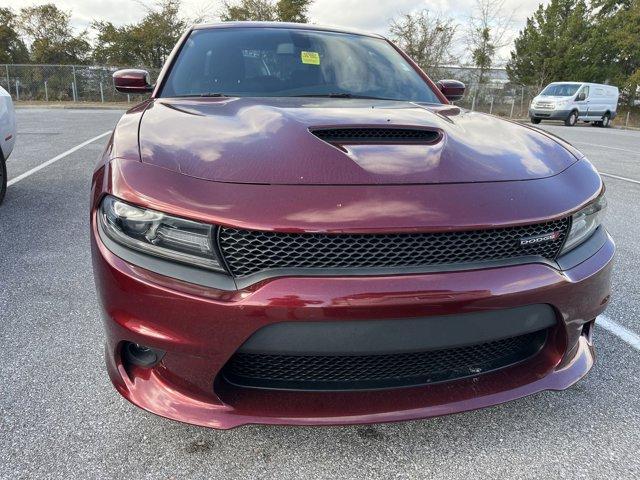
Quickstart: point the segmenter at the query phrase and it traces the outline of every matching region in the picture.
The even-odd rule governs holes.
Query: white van
[[[608,127],[612,119],[616,117],[619,92],[617,87],[599,84],[578,82],[553,82],[544,88],[542,92],[532,100],[529,113],[532,123],[537,124],[546,119],[551,120],[563,120],[566,126],[574,126],[579,120],[587,123],[592,123],[601,127]]]

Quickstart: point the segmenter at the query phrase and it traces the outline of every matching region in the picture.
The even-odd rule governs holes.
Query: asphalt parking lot
[[[9,180],[20,179],[10,186],[0,213],[0,478],[449,478],[640,478],[640,350],[603,327],[596,329],[597,364],[586,378],[565,392],[547,392],[489,409],[422,421],[359,427],[295,427],[249,426],[229,431],[217,431],[194,427],[152,416],[127,403],[111,386],[103,363],[103,332],[92,279],[88,234],[88,207],[91,172],[108,136],[100,137],[29,176],[21,176],[43,163],[110,130],[123,112],[111,110],[18,109],[18,144],[8,164]],[[606,177],[609,205],[606,223],[619,248],[614,278],[614,298],[605,316],[636,335],[640,333],[640,131],[545,125],[541,126],[579,147]]]

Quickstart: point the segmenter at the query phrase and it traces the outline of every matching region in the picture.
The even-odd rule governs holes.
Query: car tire
[[[0,204],[2,204],[6,192],[7,186],[7,178],[6,163],[4,157],[0,151]]]
[[[597,126],[603,128],[608,128],[610,125],[611,118],[609,113],[606,113],[603,117],[601,121],[596,122]]]
[[[575,126],[578,120],[578,112],[574,111],[573,110],[567,118],[566,118],[564,122],[565,126]]]
[[[532,118],[530,119],[533,124],[539,124],[541,123],[541,119],[537,118]]]

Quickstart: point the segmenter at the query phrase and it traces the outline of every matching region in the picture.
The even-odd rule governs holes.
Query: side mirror
[[[437,82],[436,85],[439,89],[449,101],[455,101],[459,100],[463,97],[465,90],[465,84],[459,81],[450,79],[445,79]]]
[[[124,69],[116,71],[113,75],[114,84],[117,91],[123,93],[132,94],[141,94],[151,92],[155,88],[151,84],[149,74],[147,71],[139,69]]]
[[[580,92],[576,98],[576,101],[582,101],[586,100],[586,93],[582,92],[581,93]]]

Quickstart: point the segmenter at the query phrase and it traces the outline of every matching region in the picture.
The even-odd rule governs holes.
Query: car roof
[[[619,87],[617,87],[613,85],[605,84],[601,84],[589,82],[585,82],[565,81],[558,81],[556,82],[552,82],[548,85],[562,84],[577,85],[584,85],[595,86],[613,88],[617,89]]]
[[[222,28],[271,28],[292,29],[312,31],[319,31],[348,34],[372,37],[384,39],[383,35],[363,31],[332,26],[324,26],[312,24],[299,23],[279,22],[249,21],[233,21],[229,22],[209,23],[197,24],[193,26],[193,30],[213,29]]]
[[[579,85],[585,84],[589,82],[584,82],[566,81],[555,81],[557,82],[552,82],[548,85],[560,84]]]

